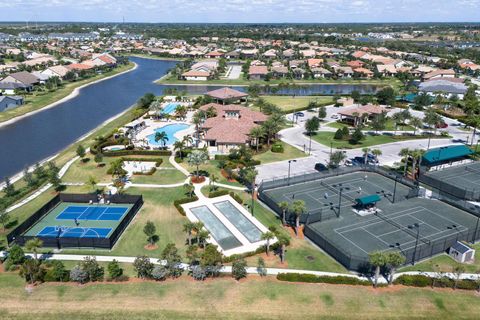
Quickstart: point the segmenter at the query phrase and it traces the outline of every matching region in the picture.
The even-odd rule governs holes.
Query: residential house
[[[254,80],[264,80],[266,77],[268,73],[268,68],[265,66],[250,66],[249,69],[249,74],[248,72],[249,79]]]
[[[323,63],[323,59],[318,59],[312,58],[307,60],[308,67],[311,69],[312,68],[322,67]]]
[[[237,51],[233,51],[225,53],[225,58],[230,60],[233,59],[239,59],[240,55],[241,54]]]
[[[274,49],[270,49],[268,50],[262,54],[263,56],[264,57],[268,59],[275,59],[277,56],[277,51]]]
[[[455,76],[455,71],[451,69],[440,69],[433,71],[424,75],[423,78],[424,81],[439,78],[454,78]]]
[[[19,96],[0,96],[0,112],[10,109],[12,109],[17,107],[23,105],[24,101],[23,97]]]
[[[378,73],[379,73],[383,76],[388,77],[395,76],[397,73],[397,71],[394,65],[390,65],[380,64],[376,66]]]
[[[57,77],[61,79],[63,79],[67,74],[70,71],[66,66],[58,65],[59,66],[55,66],[49,67],[43,71],[41,73],[49,77]]]
[[[334,70],[337,76],[341,78],[349,78],[353,77],[354,73],[354,72],[351,67],[335,67]]]
[[[345,64],[348,66],[352,68],[353,69],[360,68],[364,66],[365,64],[365,63],[359,60],[352,60],[354,61],[349,61]]]
[[[271,72],[272,70],[272,76],[275,78],[283,78],[289,75],[289,70],[287,67],[283,66],[274,66],[276,67],[272,67]]]
[[[205,81],[209,80],[212,76],[210,72],[211,71],[204,71],[190,70],[188,71],[181,74],[183,75],[181,75],[184,80],[201,81]]]
[[[332,72],[324,68],[320,67],[314,67],[316,68],[311,68],[311,72],[312,72],[314,78],[329,78],[332,76]]]
[[[14,83],[21,84],[27,91],[31,91],[32,90],[34,85],[36,85],[40,83],[40,81],[37,77],[30,73],[25,71],[14,73],[13,73],[9,75],[0,81],[2,83]]]
[[[462,100],[464,96],[468,89],[468,88],[465,84],[460,82],[450,81],[457,78],[440,78],[420,83],[419,87],[419,91],[427,94],[433,97],[439,94],[443,95],[443,96],[448,98],[454,95],[458,96]]]
[[[377,105],[367,104],[369,105],[357,105],[343,109],[337,112],[340,116],[340,121],[341,121],[353,124],[354,126],[365,123],[371,120],[376,116],[386,112],[385,107]]]
[[[255,142],[249,136],[251,129],[261,124],[267,120],[267,116],[260,112],[254,111],[247,107],[235,105],[206,104],[199,109],[203,110],[207,110],[211,107],[215,108],[217,112],[217,116],[208,119],[200,126],[203,133],[203,139],[206,143],[210,152],[215,153],[225,154],[229,153],[231,149],[238,148],[245,145],[250,145]]]
[[[365,68],[360,67],[355,69],[354,70],[354,74],[360,78],[362,78],[369,79],[373,77],[374,74],[375,73],[370,70]]]

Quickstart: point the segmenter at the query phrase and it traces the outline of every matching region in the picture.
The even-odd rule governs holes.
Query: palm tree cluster
[[[412,164],[412,177],[416,179],[417,173],[417,166],[421,164],[421,160],[424,154],[425,154],[425,150],[420,149],[416,149],[402,148],[399,153],[399,156],[403,157],[404,165],[403,171],[403,175],[406,176],[408,168],[409,160],[411,160]]]

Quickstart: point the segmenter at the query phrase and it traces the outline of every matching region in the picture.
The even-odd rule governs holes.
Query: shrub
[[[79,265],[76,265],[70,272],[70,278],[71,280],[82,284],[87,282],[88,280],[88,275],[86,271]]]
[[[25,255],[23,249],[18,245],[16,244],[12,246],[8,252],[8,256],[7,260],[13,265],[18,265],[23,263],[25,259]]]
[[[274,153],[282,153],[284,152],[284,148],[282,144],[280,143],[276,143],[271,146],[271,151]]]
[[[238,280],[247,276],[247,272],[246,268],[247,264],[245,260],[243,258],[239,258],[234,261],[232,265],[232,277]]]
[[[202,281],[206,279],[207,275],[207,273],[205,269],[199,265],[196,265],[191,267],[191,274],[194,280]]]
[[[134,261],[133,265],[134,269],[137,273],[138,278],[150,278],[151,276],[154,265],[153,264],[147,256],[138,256]]]
[[[394,284],[399,284],[407,286],[421,287],[425,287],[433,285],[432,284],[432,279],[429,277],[422,275],[401,275],[401,276],[397,278],[394,282]]]
[[[339,128],[335,133],[334,138],[334,139],[338,140],[342,140],[344,137],[342,129]]]
[[[69,273],[65,268],[64,264],[60,261],[56,260],[53,260],[45,262],[46,269],[47,268],[44,280],[45,281],[49,282],[50,281],[55,281],[66,282],[70,280],[69,277]]]
[[[233,192],[230,192],[230,196],[237,202],[242,205],[243,205],[243,201],[240,196]]]
[[[119,261],[114,260],[108,263],[107,268],[110,280],[111,279],[116,280],[122,277],[123,275],[123,270],[120,266],[118,262]]]
[[[277,275],[277,279],[281,281],[296,282],[319,283],[339,284],[360,285],[366,285],[368,286],[372,284],[368,281],[364,281],[357,278],[345,276],[318,276],[310,274],[288,273],[281,273]]]
[[[219,190],[217,191],[209,192],[208,194],[208,198],[213,198],[222,196],[230,194],[228,190]]]
[[[183,204],[193,202],[198,200],[198,196],[194,196],[190,198],[185,198],[179,199],[174,201],[174,205],[177,209],[181,215],[185,216],[186,214],[182,206],[180,205]]]
[[[162,281],[165,280],[168,274],[168,271],[164,266],[160,265],[156,265],[153,269],[151,273],[151,277],[156,280],[158,281]]]
[[[99,281],[103,280],[104,272],[104,268],[98,264],[98,263],[95,258],[96,257],[88,257],[88,255],[80,265],[82,269],[86,272],[88,277],[88,281]]]

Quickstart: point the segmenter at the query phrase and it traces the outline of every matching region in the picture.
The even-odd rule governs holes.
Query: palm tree
[[[259,150],[260,138],[264,137],[265,133],[262,127],[260,126],[256,126],[251,129],[249,134],[251,138],[255,140],[256,152],[258,153]]]
[[[185,145],[185,144],[184,140],[177,140],[173,145],[174,150],[179,152],[180,153],[180,157],[183,161],[183,152]]]
[[[281,263],[283,264],[285,260],[285,255],[286,247],[290,242],[289,238],[285,235],[281,233],[277,235],[278,243],[280,246],[281,252],[280,250],[280,255]]]
[[[202,113],[198,112],[194,114],[194,115],[192,118],[192,122],[195,126],[196,134],[196,147],[198,148],[199,141],[200,127],[200,126],[203,122],[203,118]]]
[[[278,205],[282,211],[282,223],[285,227],[286,223],[286,211],[287,211],[289,207],[289,203],[287,201],[283,201],[279,203],[278,204]]]
[[[189,221],[188,221],[184,223],[183,227],[183,231],[187,233],[187,237],[189,246],[191,245],[192,235],[192,231],[194,230],[195,226],[195,224]]]
[[[192,196],[193,197],[194,192],[195,188],[191,182],[189,183],[185,183],[183,186],[183,187],[185,191],[191,199]]]
[[[480,116],[477,115],[473,115],[469,117],[465,120],[466,124],[467,124],[473,128],[471,143],[470,145],[473,145],[477,129],[480,125]]]
[[[215,184],[218,180],[217,175],[216,177],[213,173],[210,177],[210,188],[211,190],[215,190],[216,188]]]
[[[266,240],[266,253],[267,257],[269,255],[270,243],[271,240],[274,239],[275,236],[273,232],[269,231],[262,233],[261,238],[262,240]]]
[[[403,175],[406,176],[408,164],[408,158],[410,154],[410,149],[406,148],[402,148],[399,153],[398,155],[404,158],[404,170]]]
[[[420,149],[416,149],[412,151],[411,155],[413,160],[412,169],[412,177],[415,181],[416,177],[416,167],[418,163],[419,163],[425,152],[425,151]]]
[[[364,155],[364,164],[367,165],[368,155],[370,151],[370,148],[362,148],[362,151]]]
[[[295,200],[292,204],[292,210],[295,215],[296,220],[295,223],[295,231],[298,238],[298,234],[300,225],[300,217],[306,210],[305,202],[302,200]]]
[[[404,120],[403,114],[400,112],[398,112],[394,114],[393,115],[391,118],[393,120],[394,124],[394,135],[396,135],[397,127],[398,127],[398,123],[402,123]]]
[[[156,132],[154,138],[155,142],[161,141],[161,142],[164,148],[166,145],[166,143],[169,139],[167,133],[164,131],[160,132]]]
[[[188,154],[187,160],[189,165],[197,167],[196,168],[196,174],[195,174],[198,180],[199,174],[199,167],[200,165],[205,163],[208,159],[208,155],[206,151],[202,150],[195,150]]]
[[[374,155],[376,162],[377,164],[378,162],[378,157],[382,155],[382,151],[379,149],[374,149],[370,152]]]
[[[206,245],[205,247],[206,242],[210,236],[209,232],[207,230],[203,229],[201,229],[197,234],[198,243],[205,251]]]
[[[187,110],[185,106],[184,105],[180,105],[176,107],[175,114],[178,118],[184,119],[187,113]]]
[[[204,225],[201,221],[198,221],[193,223],[193,227],[192,231],[196,232],[195,233],[195,238],[198,245],[199,239],[199,234],[202,229],[203,229]]]
[[[409,122],[410,125],[414,127],[414,135],[416,135],[416,131],[423,126],[423,120],[417,117],[412,117]]]
[[[386,256],[384,252],[378,251],[376,251],[369,254],[369,261],[371,265],[375,267],[374,287],[377,287],[378,281],[378,279],[380,275],[380,270],[386,263]]]
[[[254,167],[250,167],[252,168],[246,169],[248,170],[245,175],[245,179],[250,183],[251,195],[252,195],[251,202],[251,212],[253,216],[254,209],[254,205],[255,187],[255,180],[258,174],[258,170],[257,172]]]
[[[193,137],[190,135],[185,135],[182,140],[184,142],[185,146],[189,147],[190,146],[193,144]]]
[[[38,257],[38,249],[40,249],[43,245],[43,241],[37,238],[32,238],[34,239],[29,240],[25,243],[25,247],[27,251],[29,251],[33,252],[34,258],[36,261]]]

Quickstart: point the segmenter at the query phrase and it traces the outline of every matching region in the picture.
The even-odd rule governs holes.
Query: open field
[[[293,96],[295,97],[289,96],[261,96],[265,101],[273,104],[277,106],[284,111],[297,110],[302,108],[306,109],[309,102],[313,101],[322,104],[330,103],[334,104],[333,96]]]
[[[2,273],[0,277],[0,294],[2,319],[193,319],[297,319],[301,318],[318,319],[352,319],[352,315],[357,319],[476,319],[480,311],[477,294],[473,292],[445,289],[421,289],[400,287],[375,289],[370,287],[320,284],[303,284],[280,282],[270,277],[260,278],[251,276],[245,280],[238,282],[228,277],[202,282],[196,282],[185,276],[179,279],[162,282],[97,283],[80,286],[73,284],[43,284],[34,288],[30,294],[26,293],[23,287],[24,281],[15,274]]]
[[[414,131],[413,127],[409,125],[398,125],[396,129],[395,128],[395,124],[393,120],[389,118],[386,122],[384,131]],[[336,128],[341,128],[346,127],[353,128],[353,126],[348,124],[337,121],[336,122],[332,122],[326,125],[329,127]],[[370,126],[366,126],[363,130],[373,130]]]
[[[20,107],[5,111],[0,113],[0,123],[28,113],[42,108],[64,98],[73,92],[73,90],[81,86],[115,75],[133,68],[134,64],[130,62],[129,64],[121,66],[111,71],[82,80],[67,83],[60,88],[53,92],[46,92],[33,93],[33,95],[27,95],[25,101],[25,105]]]

